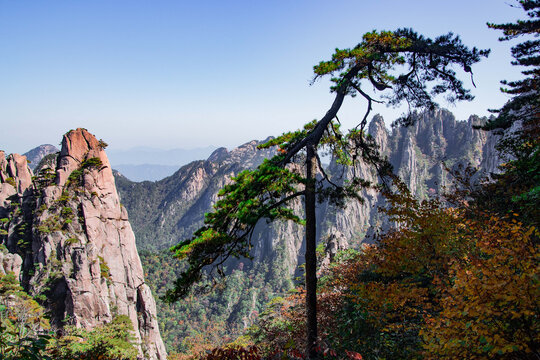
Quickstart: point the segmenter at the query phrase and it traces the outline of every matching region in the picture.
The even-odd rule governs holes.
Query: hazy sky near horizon
[[[488,29],[485,22],[501,23],[523,18],[523,10],[508,6],[513,0],[412,0],[346,1],[298,0],[294,1],[230,0],[183,1],[177,0],[109,0],[52,1],[0,0],[0,150],[22,153],[43,143],[59,144],[62,134],[73,128],[84,127],[108,143],[111,149],[124,149],[139,146],[169,149],[203,147],[210,145],[232,147],[253,139],[261,139],[299,128],[306,122],[323,116],[333,100],[328,81],[320,81],[310,86],[313,65],[330,57],[336,47],[354,47],[366,31],[411,27],[424,35],[433,37],[451,31],[460,35],[466,45],[493,49],[490,57],[473,67],[477,88],[473,89],[475,101],[447,107],[461,120],[472,114],[487,115],[487,109],[500,107],[508,97],[499,92],[499,80],[520,78],[519,69],[510,65],[510,46],[516,42],[497,42],[500,32]],[[346,128],[353,127],[363,114],[366,104],[359,99],[347,98],[340,117]],[[372,114],[381,113],[388,123],[400,114],[401,110],[378,105]]]

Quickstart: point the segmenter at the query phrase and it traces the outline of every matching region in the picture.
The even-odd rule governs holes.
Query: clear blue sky
[[[507,22],[523,17],[523,11],[509,6],[512,0],[422,0],[334,1],[306,0],[270,1],[254,0],[238,1],[210,0],[202,1],[160,0],[52,0],[48,1],[0,0],[0,149],[22,153],[42,143],[58,144],[62,134],[72,128],[85,127],[115,149],[143,146],[163,148],[188,148],[212,145],[229,147],[301,127],[306,122],[323,115],[333,99],[324,80],[309,87],[313,64],[330,57],[335,47],[353,47],[360,39],[362,34],[373,29],[393,30],[399,27],[410,27],[430,37],[452,31],[460,35],[466,44],[493,49],[490,58],[474,68],[476,85],[476,101],[450,108],[460,120],[472,113],[486,115],[488,108],[500,107],[507,98],[498,91],[500,79],[520,77],[517,69],[510,66],[509,43],[498,43],[499,32],[486,28],[486,22]],[[340,118],[349,127],[355,125],[366,107],[359,99],[348,99]],[[382,113],[389,123],[401,111],[380,105],[373,111]]]

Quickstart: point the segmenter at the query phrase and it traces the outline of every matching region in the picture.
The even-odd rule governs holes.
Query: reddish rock
[[[31,293],[40,294],[46,289],[51,296],[46,305],[52,317],[52,326],[61,327],[66,323],[89,329],[112,320],[115,315],[127,315],[132,321],[141,359],[163,360],[167,356],[157,323],[155,302],[149,288],[145,283],[142,266],[137,251],[134,235],[128,220],[127,211],[120,204],[111,168],[101,142],[85,129],[75,129],[64,135],[55,173],[57,177],[49,184],[37,190],[32,183],[32,175],[24,156],[12,155],[7,157],[0,151],[0,207],[8,211],[10,203],[9,196],[16,194],[22,195],[27,191],[35,190],[34,214],[31,224],[31,253],[24,266],[33,266],[35,273],[27,280]],[[0,263],[5,264],[0,271],[14,268],[3,254]],[[13,222],[22,221],[12,214]]]

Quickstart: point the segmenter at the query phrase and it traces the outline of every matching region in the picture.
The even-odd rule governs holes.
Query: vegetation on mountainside
[[[45,316],[43,308],[23,290],[18,281],[12,273],[4,275],[0,275],[0,359],[4,359],[8,360],[15,359],[50,359],[45,351],[47,345],[50,338],[46,332],[50,327],[49,323]]]
[[[337,49],[330,61],[323,61],[314,67],[315,79],[329,74],[334,85],[330,88],[336,95],[333,104],[324,117],[308,124],[301,130],[285,134],[267,143],[264,147],[277,146],[279,154],[270,160],[266,160],[255,170],[242,172],[220,191],[221,198],[216,204],[213,212],[206,215],[205,224],[189,239],[182,241],[171,249],[179,259],[186,259],[190,267],[175,281],[175,287],[167,292],[167,299],[172,302],[186,295],[191,287],[200,280],[205,267],[210,266],[219,273],[229,257],[251,257],[251,236],[259,220],[290,220],[305,224],[306,244],[305,253],[307,338],[306,353],[309,358],[317,357],[316,277],[316,197],[332,199],[335,204],[342,204],[345,197],[358,197],[358,191],[371,185],[366,179],[354,178],[346,185],[337,185],[324,174],[317,151],[321,147],[327,147],[343,164],[353,165],[360,159],[374,166],[383,177],[390,171],[389,163],[381,156],[374,141],[365,135],[365,129],[374,99],[364,90],[371,86],[385,95],[392,106],[406,101],[411,108],[426,108],[433,109],[436,105],[432,97],[447,93],[449,101],[473,99],[470,93],[456,76],[455,67],[461,68],[471,74],[471,66],[489,54],[489,50],[468,49],[453,33],[432,40],[422,36],[409,29],[400,29],[393,32],[383,31],[366,33],[360,43],[352,49]],[[367,100],[368,108],[362,122],[347,134],[340,132],[337,114],[345,97],[359,95]],[[289,202],[300,196],[304,201],[305,219],[294,213]],[[301,156],[305,169],[305,176],[290,165]],[[405,116],[400,123],[410,123],[410,116]],[[322,181],[317,179],[317,170],[323,173]]]
[[[53,339],[48,346],[48,351],[56,360],[70,360],[74,359],[87,360],[101,359],[106,360],[134,360],[138,358],[138,352],[135,339],[133,332],[133,325],[129,317],[122,315],[118,315],[109,323],[98,326],[91,330],[86,330],[74,327],[65,327],[63,336]]]
[[[538,146],[539,121],[538,104],[538,66],[534,70],[523,72],[532,77],[521,82],[508,83],[516,95],[484,129],[509,127],[508,115],[523,126],[502,140],[499,149],[512,159],[501,167],[503,173],[494,177],[494,181],[461,189],[450,199],[456,206],[448,208],[436,199],[417,201],[398,180],[396,192],[385,192],[390,205],[386,212],[397,225],[397,229],[381,236],[376,245],[335,264],[319,286],[319,321],[324,332],[319,333],[319,355],[333,357],[363,357],[369,359],[396,358],[411,359],[418,358],[535,359],[540,356],[540,337],[538,315],[540,292],[538,277],[540,260],[538,222],[539,197]],[[307,296],[302,288],[299,293],[276,302],[262,315],[258,324],[244,342],[255,343],[265,356],[306,356],[301,352],[307,346],[303,331],[307,312],[302,304]],[[524,33],[538,34],[539,1],[524,1],[519,2],[533,20],[494,26],[506,30],[509,37]],[[520,62],[530,65],[538,61],[538,41],[528,41],[514,48],[514,54],[525,54],[529,59]],[[210,239],[203,236],[176,248],[180,252],[198,251],[188,246],[207,245]],[[470,185],[470,178],[459,178],[458,185]],[[234,347],[233,354],[242,352]],[[207,229],[214,225],[209,220]],[[286,153],[286,145],[281,148]]]
[[[537,317],[540,304],[540,292],[537,276],[540,270],[540,253],[537,241],[540,234],[536,228],[521,223],[517,214],[507,218],[488,213],[478,213],[474,219],[468,218],[469,208],[446,208],[436,199],[421,201],[414,198],[403,185],[399,183],[397,193],[387,193],[389,206],[385,211],[398,224],[398,228],[380,236],[375,246],[365,247],[362,252],[344,253],[322,278],[318,293],[319,301],[320,344],[323,352],[343,358],[350,351],[361,354],[364,359],[446,359],[465,358],[488,359],[533,359],[539,355],[540,327]],[[296,356],[304,347],[303,325],[304,320],[303,299],[305,292],[301,288],[298,293],[276,301],[261,317],[259,323],[250,329],[247,343],[256,344],[265,355],[274,354],[278,348],[285,356]]]
[[[191,295],[173,304],[165,302],[158,298],[163,295],[185,266],[170,256],[167,251],[155,253],[144,251],[139,254],[145,273],[145,278],[156,297],[157,306],[161,310],[157,313],[161,335],[171,357],[180,359],[198,355],[219,345],[224,345],[231,342],[245,331],[246,327],[252,325],[271,298],[290,289],[290,285],[282,280],[288,278],[288,271],[279,272],[279,264],[263,264],[256,268],[248,268],[242,263],[235,264],[236,268],[228,270],[229,276],[227,285],[216,287],[209,294]],[[268,270],[273,267],[272,273]]]
[[[44,309],[22,289],[18,281],[11,272],[6,275],[0,275],[0,359],[9,360],[13,359],[44,360],[52,359],[59,360],[85,359],[90,360],[96,359],[109,360],[133,360],[137,358],[138,351],[133,334],[133,325],[127,316],[118,316],[110,323],[99,326],[90,331],[68,326],[60,333],[54,334],[51,330]]]

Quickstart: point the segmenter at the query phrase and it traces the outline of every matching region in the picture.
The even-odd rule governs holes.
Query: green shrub
[[[115,317],[111,323],[99,326],[91,330],[78,329],[74,327],[66,327],[66,335],[56,340],[54,340],[50,348],[50,352],[55,359],[62,360],[83,359],[82,360],[98,359],[109,360],[133,360],[137,359],[138,352],[133,334],[133,325],[129,317],[123,315]]]
[[[61,195],[61,197],[56,201],[63,203],[64,203],[70,200],[70,197],[68,191],[64,190]],[[67,179],[71,178],[71,176],[73,173],[73,171],[71,175],[70,173],[70,177]],[[75,179],[77,179],[76,177]]]
[[[100,272],[102,277],[108,279],[110,279],[110,269],[108,266],[108,265],[103,258],[104,257],[98,256],[98,258],[100,262],[99,264],[100,268]]]
[[[82,163],[80,168],[82,169],[86,169],[95,168],[97,169],[101,167],[102,166],[102,162],[100,158],[96,157],[93,157],[86,160]]]
[[[13,187],[17,187],[15,179],[13,177],[9,177],[7,178],[6,179],[6,183],[7,183],[13,186]]]
[[[37,229],[39,233],[43,234],[47,234],[51,233],[51,231],[47,225],[39,225]]]
[[[65,243],[68,245],[73,245],[78,243],[81,241],[78,238],[74,237],[70,238],[69,238],[65,240]]]
[[[78,182],[80,178],[83,173],[83,169],[79,168],[81,169],[79,169],[72,171],[68,178],[68,181],[73,182],[77,181]]]
[[[69,218],[73,216],[73,209],[69,207],[65,206],[67,207],[63,207],[61,211],[61,215],[64,217]]]

